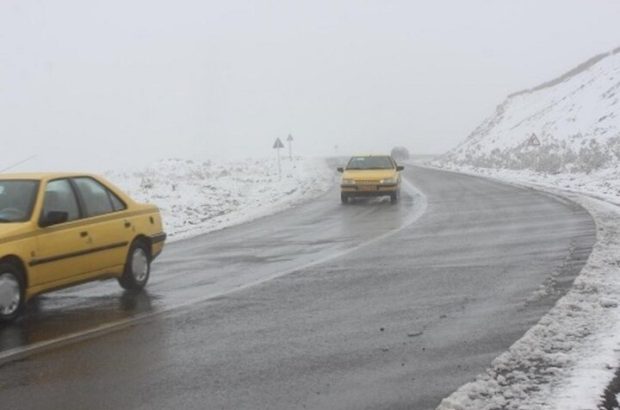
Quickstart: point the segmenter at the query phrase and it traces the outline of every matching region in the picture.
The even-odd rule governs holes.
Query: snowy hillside
[[[298,159],[282,161],[282,179],[279,176],[276,159],[250,159],[232,162],[222,162],[212,161],[198,162],[190,160],[174,159],[162,160],[143,170],[136,172],[111,171],[105,176],[137,201],[154,203],[159,206],[163,214],[166,231],[173,240],[187,237],[226,227],[280,211],[326,192],[333,184],[335,172],[329,169],[323,159]]]
[[[491,168],[526,169],[550,173],[567,172],[588,172],[620,163],[620,47],[610,53],[597,56],[559,78],[532,89],[513,94],[497,108],[496,113],[482,123],[462,144],[442,157],[440,161],[460,165],[468,165]]]

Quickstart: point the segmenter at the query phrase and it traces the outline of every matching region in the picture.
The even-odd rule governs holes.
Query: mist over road
[[[147,295],[133,296],[110,289],[86,289],[43,297],[22,322],[0,331],[0,346],[6,350],[118,320],[147,314],[148,318],[116,332],[44,352],[0,367],[0,400],[17,408],[72,408],[319,409],[432,409],[446,396],[479,373],[543,316],[567,289],[589,255],[596,236],[593,221],[582,208],[538,192],[464,175],[410,166],[403,175],[425,195],[405,194],[396,207],[385,201],[361,201],[342,207],[337,189],[311,203],[271,217],[170,245],[155,266]],[[420,216],[422,201],[428,202],[424,214]]]

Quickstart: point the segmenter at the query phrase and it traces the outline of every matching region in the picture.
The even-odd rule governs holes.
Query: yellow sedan
[[[362,155],[352,157],[345,168],[338,168],[339,172],[343,173],[341,184],[341,200],[343,204],[347,204],[350,198],[361,197],[366,197],[389,196],[392,203],[396,203],[400,195],[401,183],[401,179],[400,172],[405,168],[396,164],[396,162],[390,155]]]
[[[149,279],[151,263],[162,251],[166,235],[163,231],[160,213],[156,206],[137,203],[101,177],[81,174],[18,174],[0,176],[0,321],[9,321],[18,317],[27,301],[37,294],[94,280],[116,277],[123,288],[131,290],[141,290]]]

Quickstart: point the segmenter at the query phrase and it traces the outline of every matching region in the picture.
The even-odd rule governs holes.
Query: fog
[[[1,0],[0,11],[0,169],[32,156],[36,156],[13,170],[54,169],[100,170],[142,165],[161,157],[193,158],[271,156],[274,139],[293,134],[296,154],[312,156],[388,150],[395,145],[405,145],[414,153],[440,153],[457,144],[511,92],[536,85],[558,75],[598,53],[620,46],[620,2],[613,0],[541,0],[339,1],[165,1]]]

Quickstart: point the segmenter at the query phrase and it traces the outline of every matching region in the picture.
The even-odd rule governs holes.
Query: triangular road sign
[[[292,142],[293,140],[293,138],[291,134],[290,133],[287,139],[288,142]]]
[[[284,148],[284,145],[280,139],[281,138],[277,138],[275,142],[274,141],[273,149],[277,149]]]
[[[530,146],[539,146],[541,145],[540,141],[536,135],[537,134],[532,134],[528,142]]]

